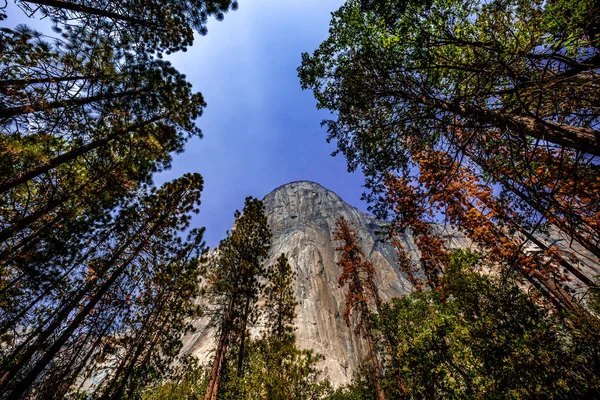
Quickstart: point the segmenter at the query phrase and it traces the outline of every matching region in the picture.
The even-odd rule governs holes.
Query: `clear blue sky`
[[[278,186],[294,180],[312,180],[334,191],[350,204],[364,210],[367,206],[360,201],[363,179],[360,174],[348,174],[343,156],[331,157],[336,145],[327,143],[325,129],[320,127],[320,121],[328,116],[328,112],[315,110],[315,101],[310,91],[301,91],[296,71],[303,51],[311,52],[327,37],[330,14],[342,4],[341,0],[241,0],[238,11],[228,13],[223,21],[209,21],[207,37],[197,36],[192,48],[169,57],[175,66],[185,74],[196,90],[202,92],[208,105],[204,114],[197,122],[205,136],[201,139],[196,138],[188,142],[185,153],[176,156],[171,170],[156,177],[157,183],[172,179],[186,172],[199,172],[204,176],[205,184],[200,214],[194,217],[193,226],[206,226],[206,240],[211,247],[215,246],[232,225],[234,210],[242,208],[245,197],[250,195],[261,198]],[[39,22],[32,20],[27,21],[20,10],[10,6],[7,19],[2,25],[11,27],[22,21],[38,28]]]

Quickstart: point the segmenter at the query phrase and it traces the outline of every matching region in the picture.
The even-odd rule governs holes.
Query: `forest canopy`
[[[154,178],[172,167],[175,156],[184,151],[189,140],[204,135],[196,124],[208,103],[168,56],[185,51],[208,32],[207,23],[238,9],[237,0],[14,0],[15,7],[0,3],[0,22],[17,13],[47,21],[53,33],[40,32],[24,24],[0,28],[0,399],[177,399],[360,400],[364,399],[527,398],[579,399],[600,397],[600,279],[594,276],[600,255],[600,2],[593,0],[348,0],[333,14],[328,35],[313,53],[303,53],[298,71],[301,88],[311,90],[319,107],[332,115],[322,123],[350,171],[360,171],[366,179],[364,197],[378,221],[377,234],[366,233],[353,214],[319,225],[323,250],[310,260],[320,272],[300,277],[297,253],[275,243],[264,201],[248,195],[225,238],[210,252],[193,218],[200,210],[206,179],[192,170],[157,185]],[[313,280],[314,287],[337,290],[329,307],[319,304],[344,331],[361,365],[357,371],[336,361],[353,380],[344,386],[328,380],[327,354],[318,354],[298,333],[300,279]],[[399,273],[383,274],[368,246],[388,242]],[[213,347],[198,359],[182,340],[201,325]],[[389,296],[389,282],[406,278],[406,294]],[[444,227],[449,227],[469,245],[456,248]],[[322,257],[326,252],[336,276],[325,276]],[[297,214],[286,221],[302,231]],[[251,132],[243,126],[234,138]]]

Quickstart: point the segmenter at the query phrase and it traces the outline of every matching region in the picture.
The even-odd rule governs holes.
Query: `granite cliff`
[[[296,287],[297,306],[296,334],[299,347],[312,349],[325,357],[320,366],[334,385],[348,383],[353,372],[365,356],[364,343],[353,335],[341,316],[344,306],[344,289],[337,286],[341,270],[336,264],[335,243],[332,238],[336,222],[341,215],[357,227],[363,249],[374,264],[377,272],[377,279],[382,298],[386,299],[408,293],[412,287],[396,266],[394,248],[377,234],[383,223],[372,216],[360,211],[343,201],[338,195],[316,183],[305,181],[297,181],[278,187],[263,198],[272,234],[271,252],[267,263],[273,263],[281,253],[285,253],[297,274]],[[214,345],[212,332],[207,331],[205,319],[194,322],[198,330],[184,339],[184,351],[205,360],[209,358]],[[454,236],[454,246],[466,246],[459,236]],[[405,238],[407,248],[415,249],[409,238]],[[255,327],[256,333],[261,327]]]

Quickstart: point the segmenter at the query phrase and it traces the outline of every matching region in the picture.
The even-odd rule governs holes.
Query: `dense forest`
[[[318,107],[330,111],[332,119],[323,121],[328,137],[351,170],[365,175],[365,198],[375,216],[387,222],[381,236],[394,245],[399,268],[413,286],[413,293],[387,301],[380,296],[375,268],[350,221],[340,217],[334,233],[340,286],[346,291],[341,318],[369,349],[351,384],[335,388],[319,370],[320,354],[297,345],[295,273],[286,253],[267,263],[272,238],[263,201],[249,196],[226,237],[210,252],[203,239],[204,229],[191,228],[191,218],[199,211],[204,182],[200,174],[191,172],[157,187],[152,177],[170,168],[175,154],[183,152],[189,138],[203,136],[196,124],[207,103],[165,57],[192,47],[195,33],[206,36],[208,19],[220,20],[239,7],[235,0],[16,0],[14,9],[0,4],[0,21],[10,22],[11,12],[50,20],[56,35],[52,37],[24,25],[0,27],[0,399],[277,399],[600,398],[600,280],[582,271],[582,253],[543,240],[549,235],[558,236],[600,259],[600,3],[596,0],[348,0],[332,16],[328,37],[311,53],[304,53],[298,71],[301,88],[312,90]],[[194,329],[190,321],[200,316],[211,321],[216,346],[206,365],[181,352],[183,335]],[[470,249],[453,249],[433,223],[451,224],[475,245]],[[420,254],[416,259],[399,238],[410,233]]]

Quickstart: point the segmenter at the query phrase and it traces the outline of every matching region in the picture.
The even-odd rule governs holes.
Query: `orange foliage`
[[[448,251],[446,243],[427,221],[433,219],[435,211],[442,212],[447,223],[459,228],[486,256],[494,264],[507,266],[518,271],[532,283],[551,295],[556,305],[574,307],[574,301],[561,283],[568,279],[559,266],[564,266],[568,257],[555,246],[546,246],[541,253],[525,252],[524,248],[529,240],[537,240],[521,226],[517,218],[519,214],[505,202],[500,203],[495,199],[492,187],[479,178],[474,168],[462,160],[458,163],[448,152],[426,149],[414,150],[412,155],[419,172],[412,184],[409,179],[389,174],[385,181],[388,205],[395,217],[392,232],[396,237],[408,228],[412,230],[416,244],[421,254],[420,265],[412,265],[401,242],[397,238],[393,241],[398,253],[400,267],[419,290],[420,282],[415,275],[417,268],[423,270],[431,287],[440,289],[438,276],[448,263]]]

